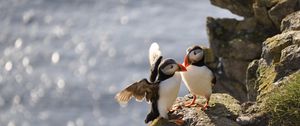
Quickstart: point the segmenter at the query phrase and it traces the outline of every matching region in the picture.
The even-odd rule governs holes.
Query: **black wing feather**
[[[155,82],[156,79],[158,75],[158,67],[161,62],[163,57],[161,55],[159,58],[158,57],[152,66],[151,66],[150,81],[151,82]]]

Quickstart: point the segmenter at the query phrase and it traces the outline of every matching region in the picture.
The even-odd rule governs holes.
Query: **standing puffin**
[[[216,83],[216,79],[212,71],[205,65],[204,60],[205,59],[204,50],[199,46],[193,46],[187,49],[187,53],[184,59],[184,66],[186,67],[187,71],[188,72],[181,73],[182,77],[182,78],[188,89],[193,96],[193,100],[185,106],[190,106],[194,104],[197,97],[197,95],[203,96],[206,98],[206,102],[202,109],[204,110],[207,109],[212,91],[212,86]]]
[[[151,110],[145,120],[145,124],[159,117],[166,119],[168,119],[168,113],[176,99],[178,94],[181,82],[181,77],[179,71],[186,71],[186,68],[182,65],[177,63],[172,59],[162,59],[161,53],[159,49],[159,45],[157,43],[153,43],[149,50],[149,57],[151,68],[150,83],[147,79],[143,79],[130,85],[123,90],[116,94],[115,99],[121,104],[127,103],[131,98],[131,97],[135,97],[137,101],[141,101],[145,98],[146,101],[151,104]],[[173,122],[179,125],[183,124],[183,120],[177,119],[179,120],[170,120],[170,122]]]

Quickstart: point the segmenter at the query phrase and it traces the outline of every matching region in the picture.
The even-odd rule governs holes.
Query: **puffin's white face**
[[[178,72],[180,68],[179,67],[177,64],[170,64],[161,69],[162,72],[167,75],[171,75],[175,73],[177,70]]]
[[[191,63],[194,63],[200,61],[203,57],[204,54],[202,49],[194,49],[196,50],[192,50],[188,55],[188,57]]]

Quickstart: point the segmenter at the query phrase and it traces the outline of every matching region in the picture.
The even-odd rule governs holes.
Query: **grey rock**
[[[227,77],[237,81],[241,83],[245,83],[246,77],[246,72],[248,65],[251,62],[238,60],[233,59],[229,59],[225,58],[223,60],[224,72]]]
[[[259,65],[259,61],[257,60],[253,60],[249,65],[247,69],[246,76],[246,83],[247,93],[247,97],[249,101],[255,101],[256,99],[257,94],[258,92],[257,93],[258,88],[256,83],[258,82],[256,80],[258,79],[257,70]]]
[[[253,2],[253,0],[210,0],[212,4],[220,7],[223,8],[230,10],[232,13],[242,16],[247,17],[251,17],[253,14],[252,6]]]
[[[264,40],[267,37],[256,31],[264,31],[262,30],[257,30],[256,27],[258,27],[253,18],[250,18],[243,21],[239,21],[234,19],[216,19],[209,17],[207,20],[207,28],[209,37],[209,41],[212,49],[215,55],[218,57],[237,59],[244,60],[252,60],[260,57],[261,51],[261,45],[260,41]]]
[[[267,40],[263,42],[263,48],[262,57],[266,60],[268,64],[275,63],[280,61],[281,54],[281,50],[282,50],[288,46],[292,45],[293,44],[299,44],[300,42],[300,31],[291,31],[283,33],[282,33],[267,39]]]
[[[298,12],[295,12],[287,16],[282,20],[281,25],[281,31],[284,32],[290,31],[293,30],[300,30],[300,11],[296,11]]]
[[[275,70],[277,73],[277,77],[276,75],[275,81],[284,77],[285,76],[289,75],[294,72],[300,69],[300,45],[291,45],[282,50],[281,59],[280,57],[280,62],[279,64],[275,66]]]
[[[295,0],[278,0],[278,1],[268,12],[270,18],[277,28],[280,29],[280,25],[281,21],[286,15],[290,14],[295,11],[296,11],[297,3],[299,1]]]
[[[264,25],[264,27],[268,27],[270,29],[279,30],[281,21],[285,16],[297,10],[297,0],[256,0],[254,4],[253,5],[254,16],[255,18],[259,23]]]
[[[231,80],[233,79],[228,78],[225,76],[221,76],[217,81],[217,83],[213,88],[214,91],[217,92],[221,92],[230,94],[231,96],[238,100],[242,102],[247,101],[247,95],[246,91],[247,91],[245,87],[244,83],[241,83],[237,81]]]
[[[213,94],[212,94],[210,102],[209,107],[208,109],[204,111],[199,107],[188,107],[181,106],[185,101],[186,102],[190,102],[191,99],[187,98],[189,97],[180,98],[176,101],[175,106],[180,106],[180,108],[174,111],[171,115],[179,115],[179,112],[183,117],[183,119],[185,122],[184,126],[218,126],[222,125],[229,126],[239,126],[239,124],[235,122],[235,120],[241,112],[241,106],[239,105],[239,101],[227,94],[217,93]],[[199,97],[196,101],[197,103],[202,104],[205,102],[204,98]]]
[[[274,25],[268,14],[268,10],[264,3],[262,3],[259,1],[258,1],[254,3],[253,6],[254,16],[258,23],[259,22],[261,25],[262,23],[265,27],[272,28],[274,27]]]

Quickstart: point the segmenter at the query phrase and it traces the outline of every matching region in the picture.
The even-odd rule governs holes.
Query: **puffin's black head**
[[[163,80],[173,76],[176,73],[174,72],[181,71],[187,71],[185,67],[182,65],[175,62],[175,60],[171,59],[166,59],[164,60],[160,63],[160,64],[158,68],[159,70],[159,80]]]
[[[203,65],[204,63],[204,53],[203,49],[199,46],[195,45],[196,46],[193,46],[187,49],[187,51],[186,55],[184,59],[184,66],[186,67],[190,65],[190,64],[197,65]]]

